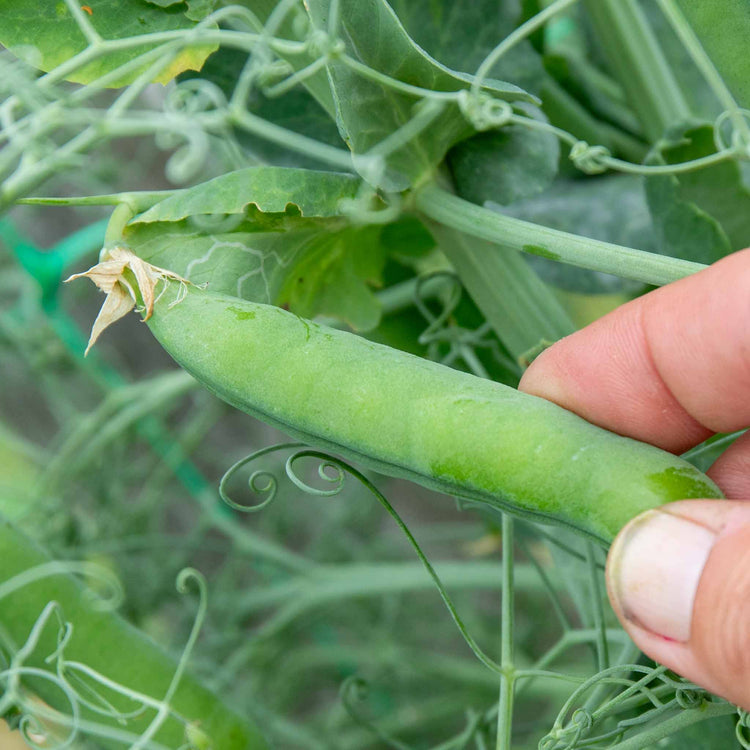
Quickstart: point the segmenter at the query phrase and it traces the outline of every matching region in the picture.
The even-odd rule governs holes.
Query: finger
[[[707,473],[719,486],[727,497],[732,499],[741,498],[750,498],[750,433],[746,433],[739,438],[716,460]]]
[[[647,655],[690,680],[750,711],[750,585],[750,502],[734,501],[698,500],[673,503],[641,515],[622,530],[611,548],[607,566],[607,585],[613,608],[634,641]]]
[[[701,272],[662,288],[633,301],[550,347],[533,362],[522,379],[520,388],[553,401],[610,430],[649,442],[674,452],[682,452],[717,431],[727,432],[750,425],[750,249],[732,255]]]

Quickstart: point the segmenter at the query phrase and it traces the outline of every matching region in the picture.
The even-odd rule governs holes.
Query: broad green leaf
[[[183,10],[187,18],[193,21],[200,21],[212,12],[216,7],[218,0],[143,0],[144,2],[164,8],[175,6],[184,6],[180,9]],[[187,9],[183,9],[186,3]]]
[[[448,154],[447,161],[454,180],[457,193],[462,197],[480,205],[489,200],[504,205],[531,197],[544,191],[551,183],[556,175],[560,151],[557,138],[550,133],[531,129],[521,126],[509,126],[496,131],[480,133],[456,145]]]
[[[742,107],[750,108],[750,57],[748,53],[748,40],[750,40],[750,0],[723,0],[714,2],[707,0],[676,0],[706,51]]]
[[[469,76],[451,70],[434,60],[409,37],[394,12],[384,0],[341,3],[338,34],[345,43],[347,54],[366,66],[407,84],[439,91],[458,91],[468,87]],[[367,154],[371,149],[383,145],[387,138],[417,117],[419,98],[364,77],[340,60],[333,60],[327,67],[340,127],[355,155]],[[363,176],[378,187],[393,191],[403,190],[430,174],[437,166],[450,146],[470,134],[472,129],[454,104],[446,104],[434,121],[417,135],[409,134],[390,145],[385,153],[386,174],[377,175],[365,170]],[[486,88],[501,98],[508,100],[532,100],[522,89],[507,83],[488,81]],[[328,28],[328,0],[311,0],[307,4],[314,25],[320,29]]]
[[[35,0],[0,0],[0,43],[17,56],[47,73],[89,47],[86,37],[63,0],[42,2]],[[139,0],[98,0],[90,4],[91,14],[85,14],[87,20],[105,41],[138,37],[152,33],[193,29],[196,24],[186,17],[181,6],[165,8]],[[66,80],[86,85],[155,47],[147,43],[125,50],[108,52],[66,75]],[[216,45],[199,45],[184,49],[174,56],[155,78],[155,82],[166,83],[185,70],[198,70]],[[146,65],[110,81],[107,86],[118,87],[129,84],[145,69]]]
[[[710,264],[730,252],[750,246],[750,193],[739,164],[734,161],[726,161],[710,167],[668,176],[651,176],[646,181],[646,190],[660,251],[666,254]],[[657,145],[650,158],[657,163],[676,164],[716,153],[713,128],[710,124],[693,124],[675,131]]]
[[[287,276],[279,294],[277,302],[304,317],[329,316],[344,321],[355,330],[366,331],[375,328],[380,320],[381,308],[370,286],[379,285],[385,260],[385,249],[380,240],[381,228],[376,226],[347,228],[337,233],[320,233],[307,244]]]
[[[454,70],[473,73],[496,45],[513,31],[522,17],[520,3],[515,0],[475,0],[470,3],[458,3],[451,0],[391,0],[390,4],[409,35],[420,47],[443,64]],[[539,58],[529,43],[524,41],[510,49],[493,69],[493,74],[534,93],[539,93],[544,72]]]
[[[129,225],[125,235],[129,247],[139,256],[153,265],[168,269],[196,284],[206,284],[214,291],[265,303],[275,303],[285,279],[308,244],[315,242],[317,237],[329,224],[289,218],[285,223],[291,228],[280,232],[274,223],[273,231],[265,231],[259,224],[247,221],[223,231],[219,228],[213,232],[191,221],[149,223]]]
[[[328,217],[340,215],[340,200],[347,198],[354,198],[361,181],[355,176],[337,173],[275,167],[252,167],[228,173],[193,187],[178,192],[155,205],[136,219],[134,223],[173,222],[197,215],[234,215],[247,213],[250,208],[264,213],[291,213],[306,217]]]
[[[251,90],[246,107],[251,114],[279,126],[314,139],[319,142],[340,148],[346,148],[336,125],[334,107],[325,71],[321,70],[318,75],[306,79],[304,87],[300,86],[288,91],[282,96],[268,97],[257,86]],[[328,164],[315,159],[312,155],[292,150],[281,144],[266,140],[239,128],[234,128],[234,134],[240,146],[261,163],[319,169],[326,169]],[[222,47],[208,58],[200,73],[189,72],[181,75],[180,80],[188,78],[201,78],[217,85],[229,99],[232,95],[239,76],[247,60],[247,52],[227,47]],[[295,70],[303,66],[309,60],[288,60]]]
[[[376,326],[380,318],[380,306],[370,287],[381,284],[381,275],[388,249],[381,239],[382,226],[352,227],[337,219],[304,219],[291,216],[273,226],[274,231],[265,231],[264,224],[245,221],[227,231],[212,232],[189,221],[133,224],[128,228],[126,239],[130,248],[146,261],[179,274],[196,284],[207,284],[211,290],[265,303],[287,306],[292,311],[305,317],[328,316],[342,320],[357,330],[367,330]]]
[[[219,0],[186,0],[188,8],[185,13],[186,17],[194,21],[200,21],[216,9]]]

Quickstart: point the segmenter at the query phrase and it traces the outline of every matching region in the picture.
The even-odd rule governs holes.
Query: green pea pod
[[[635,514],[676,499],[722,497],[718,488],[692,465],[655,447],[605,431],[551,402],[372,342],[352,334],[323,327],[273,306],[254,303],[165,280],[168,287],[156,302],[147,324],[160,343],[181,366],[224,401],[300,439],[336,453],[388,475],[406,478],[430,488],[544,520],[570,525],[605,543]]]
[[[4,646],[13,641],[18,649],[25,643],[39,617],[49,602],[58,602],[66,621],[73,625],[64,652],[66,660],[83,664],[122,686],[159,701],[166,696],[177,665],[161,648],[114,612],[97,609],[79,581],[61,569],[55,570],[49,557],[17,529],[0,518],[0,627]],[[158,747],[187,748],[192,736],[205,737],[214,750],[263,750],[267,745],[251,722],[227,709],[217,697],[188,675],[183,675],[169,702],[170,708],[183,719],[167,716],[153,738]],[[110,709],[98,714],[82,706],[80,719],[98,724],[102,731],[97,746],[123,748],[123,740],[105,739],[123,731],[135,737],[146,731],[156,714],[152,707],[120,721],[116,711],[129,713],[139,706],[136,702],[100,685],[99,690],[109,702]],[[23,660],[24,667],[54,674],[55,666],[44,660],[58,648],[58,627],[54,619],[43,628],[38,643]],[[50,705],[69,714],[70,704],[59,687],[36,674],[27,678],[28,687]],[[12,586],[16,576],[28,579],[21,587]],[[91,695],[84,687],[81,693],[91,701]],[[48,571],[42,575],[33,571]]]

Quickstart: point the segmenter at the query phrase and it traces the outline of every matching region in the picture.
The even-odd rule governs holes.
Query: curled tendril
[[[0,703],[3,709],[2,713],[7,713],[11,705],[20,713],[18,728],[25,742],[35,750],[63,750],[72,746],[79,735],[80,713],[80,704],[74,690],[58,675],[42,669],[16,664],[7,670],[0,672],[0,684],[8,682],[9,687],[2,696]],[[50,708],[47,704],[15,687],[24,678],[34,680],[43,680],[51,684],[62,692],[68,705],[67,715],[57,710]],[[61,738],[52,736],[47,723],[59,726],[66,725],[68,730],[65,736]]]
[[[328,455],[312,449],[306,449],[296,452],[288,458],[285,467],[286,473],[290,480],[300,489],[307,494],[319,497],[330,497],[339,494],[342,490],[347,472],[350,468],[341,461]],[[325,489],[314,487],[304,480],[297,472],[295,466],[301,459],[310,457],[320,461],[317,468],[317,473],[320,479],[332,485],[331,489]]]
[[[164,111],[171,114],[190,115],[224,109],[228,106],[227,99],[223,91],[215,84],[204,79],[197,78],[182,81],[169,91],[164,102]]]
[[[24,741],[27,745],[35,750],[43,750],[50,747],[50,738],[48,731],[41,722],[38,716],[26,714],[21,717],[18,723],[18,730]],[[57,750],[70,745],[71,741],[66,741],[61,745],[56,745]]]
[[[578,169],[588,174],[599,174],[605,172],[609,167],[604,161],[611,157],[611,152],[605,146],[599,145],[591,145],[582,140],[575,143],[572,147],[569,154],[569,158]]]
[[[251,492],[257,496],[268,495],[261,502],[251,505],[236,502],[228,493],[228,484],[233,481],[240,470],[262,457],[271,453],[302,448],[306,446],[302,443],[283,443],[278,445],[270,446],[257,451],[239,460],[226,471],[222,477],[219,486],[219,492],[223,501],[233,509],[241,512],[250,513],[262,510],[272,503],[276,497],[278,489],[278,480],[272,472],[264,469],[253,471],[248,478],[248,486]]]
[[[738,718],[735,727],[735,733],[738,741],[745,750],[750,750],[750,714],[743,709],[738,708],[737,711]]]
[[[740,109],[735,111],[723,111],[715,120],[713,132],[714,136],[714,142],[717,152],[732,151],[750,160],[750,139],[748,139],[747,133],[735,126],[734,117],[741,117],[750,124],[750,110],[746,109]],[[727,142],[722,131],[729,124],[729,145]]]
[[[488,377],[475,352],[480,349],[488,352],[497,363],[512,372],[519,370],[518,363],[512,360],[500,350],[499,342],[492,334],[492,326],[487,322],[474,329],[468,329],[457,325],[450,320],[460,301],[463,289],[456,275],[450,271],[439,271],[419,278],[415,289],[414,304],[425,319],[428,325],[419,338],[420,343],[427,346],[427,355],[429,359],[453,366],[458,361],[462,360],[470,370],[480,377]],[[428,298],[434,296],[427,293],[427,287],[437,281],[441,281],[446,290],[444,294],[437,296],[442,306],[437,314],[432,312],[427,304]],[[444,352],[447,344],[448,351]]]
[[[170,715],[186,725],[186,737],[198,740],[207,736],[196,728],[190,735],[187,720],[174,711],[170,704],[193,650],[206,615],[208,590],[205,578],[194,568],[186,568],[177,576],[177,590],[184,594],[196,586],[199,596],[199,603],[190,634],[164,696],[160,698],[144,695],[114,681],[85,664],[67,660],[65,654],[73,631],[71,623],[65,620],[58,604],[54,601],[47,604],[35,622],[24,644],[12,649],[8,668],[0,671],[0,716],[12,713],[17,717],[17,724],[27,745],[36,750],[64,750],[77,744],[81,737],[99,737],[127,743],[132,750],[164,746],[151,741],[160,727]],[[61,563],[36,566],[1,584],[0,598],[41,578],[63,572],[90,573],[100,567],[92,564]],[[55,671],[26,665],[25,661],[39,649],[50,623],[56,621],[58,628],[56,649],[44,661],[55,664]],[[28,693],[21,685],[28,680],[45,681],[58,688],[65,697],[65,709],[58,700],[55,709]],[[156,712],[148,728],[137,736],[111,726],[113,721],[125,724],[150,709]],[[136,707],[126,712],[117,709],[107,696],[112,691],[133,701]],[[109,725],[100,724],[82,716],[83,709],[92,714],[108,718]],[[208,743],[193,742],[188,746],[194,750],[203,750],[213,745],[208,737]]]
[[[675,699],[680,708],[684,709],[688,709],[700,707],[706,701],[706,693],[702,690],[690,688],[679,688],[675,694]]]
[[[480,662],[497,674],[502,674],[502,667],[484,653],[467,629],[445,587],[415,538],[398,513],[383,494],[364,474],[342,460],[317,450],[306,448],[302,448],[289,457],[286,463],[286,472],[289,479],[305,493],[320,497],[330,497],[339,493],[348,475],[371,494],[387,512],[406,537],[436,587],[441,598],[465,642]],[[318,476],[323,480],[335,486],[327,490],[314,487],[300,478],[293,465],[303,458],[313,458],[319,461]],[[233,473],[235,469],[265,454],[277,451],[299,448],[301,444],[291,444],[274,445],[259,451],[236,463],[222,478],[222,497],[227,501],[225,487],[227,475]]]
[[[513,115],[512,106],[506,101],[495,98],[484,92],[473,92],[469,90],[463,90],[458,93],[457,101],[460,111],[469,123],[478,131],[484,131],[505,126],[511,122]]]
[[[206,132],[198,128],[183,130],[180,134],[183,138],[184,144],[170,156],[165,166],[165,174],[170,182],[178,185],[189,181],[200,172],[208,157],[210,149],[208,136]]]
[[[257,86],[263,91],[270,88],[294,73],[294,68],[287,61],[281,60],[271,60],[270,57],[262,61],[255,60],[253,64],[253,72],[252,76]]]
[[[419,338],[419,344],[429,344],[437,339],[442,337],[438,335],[458,306],[462,296],[462,286],[456,274],[451,271],[439,271],[418,277],[414,295],[414,303],[417,309],[427,322],[428,326]],[[428,284],[433,283],[437,278],[447,282],[448,293],[441,297],[442,309],[435,315],[428,307],[425,291]]]
[[[587,733],[592,728],[594,721],[591,712],[584,708],[578,708],[573,713],[571,717],[571,724],[578,728],[583,733]]]
[[[324,57],[327,59],[334,59],[341,56],[345,52],[346,48],[344,41],[339,38],[331,36],[325,31],[321,29],[314,29],[308,36],[306,42],[306,47],[307,51],[313,58]]]

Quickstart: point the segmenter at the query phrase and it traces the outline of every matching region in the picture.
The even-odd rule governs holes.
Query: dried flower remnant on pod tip
[[[156,286],[161,281],[176,280],[184,286],[189,283],[186,279],[173,272],[153,265],[141,259],[130,250],[124,247],[117,246],[108,251],[100,262],[86,271],[69,277],[66,282],[85,277],[90,279],[107,296],[93,325],[85,353],[86,355],[104,330],[136,307],[138,299],[135,289],[125,274],[128,269],[133,275],[143,303],[144,320],[148,320],[152,315],[156,296]]]

